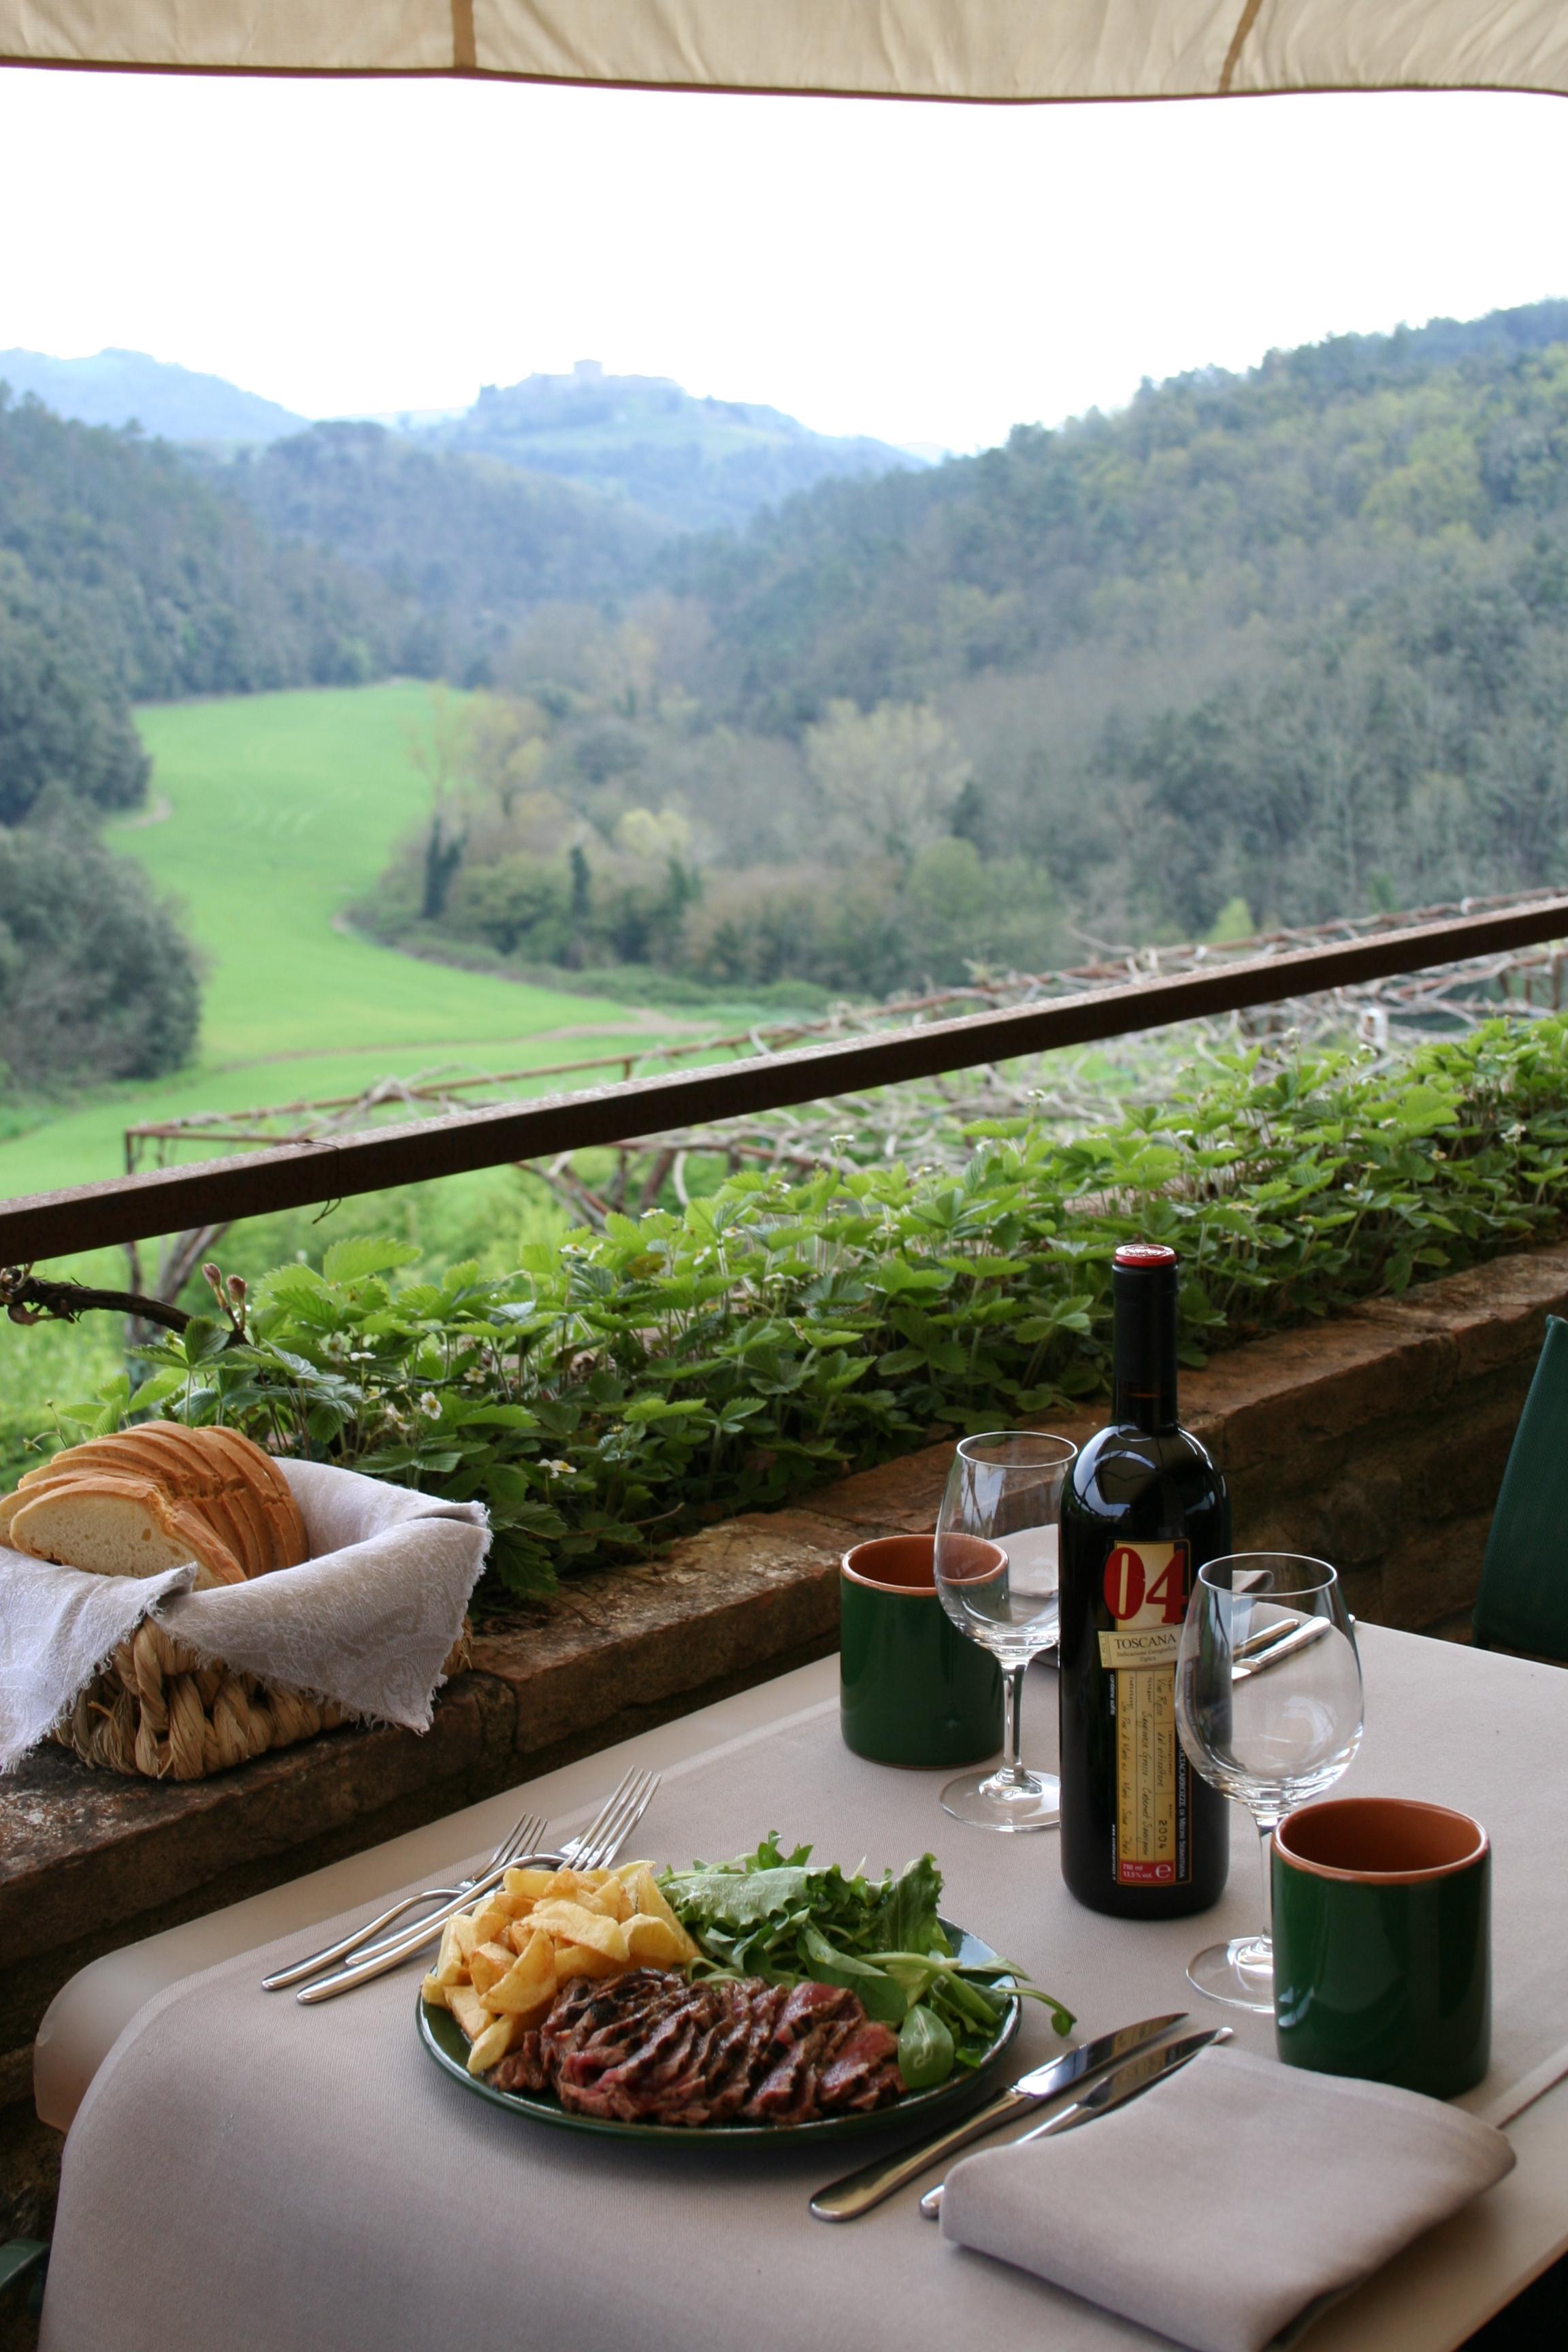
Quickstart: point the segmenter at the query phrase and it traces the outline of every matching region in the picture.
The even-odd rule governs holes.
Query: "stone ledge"
[[[427,1738],[387,1731],[339,1731],[203,1783],[155,1786],[93,1771],[57,1748],[31,1757],[0,1793],[0,2092],[23,2079],[15,2063],[58,1983],[98,1953],[250,1894],[834,1648],[840,1551],[870,1535],[933,1527],[952,1450],[942,1444],[846,1479],[777,1514],[747,1516],[700,1530],[641,1569],[582,1579],[550,1622],[479,1638],[473,1670],[443,1693]],[[1425,1286],[1410,1301],[1369,1303],[1335,1320],[1242,1345],[1184,1381],[1184,1415],[1214,1448],[1232,1484],[1239,1539],[1323,1552],[1343,1564],[1353,1607],[1369,1619],[1462,1639],[1492,1504],[1549,1311],[1568,1312],[1568,1245],[1556,1245]],[[1081,1442],[1104,1413],[1059,1417],[1052,1424]]]

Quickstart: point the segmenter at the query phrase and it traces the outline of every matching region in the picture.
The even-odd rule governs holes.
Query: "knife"
[[[1190,2062],[1205,2048],[1232,2040],[1233,2029],[1223,2025],[1184,2037],[1160,2049],[1146,2051],[1110,2073],[1089,2091],[1050,2119],[1020,2137],[1013,2145],[1057,2135],[1093,2120],[1144,2093]],[[944,2185],[940,2183],[921,2199],[921,2211],[927,2220],[939,2219]]]
[[[946,2131],[892,2158],[862,2168],[831,2183],[811,2198],[810,2211],[821,2221],[838,2221],[856,2219],[934,2165],[1014,2118],[1154,2042],[1185,2019],[1187,2012],[1175,2012],[1142,2021],[1078,2047],[1026,2074]]]
[[[1236,1653],[1232,1671],[1232,1681],[1242,1681],[1256,1674],[1268,1670],[1286,1657],[1311,1645],[1331,1629],[1327,1620],[1311,1616],[1301,1620],[1269,1643],[1247,1654],[1248,1645],[1243,1644]]]
[[[1305,1620],[1292,1613],[1281,1616],[1233,1645],[1233,1664],[1240,1665],[1293,1633]]]

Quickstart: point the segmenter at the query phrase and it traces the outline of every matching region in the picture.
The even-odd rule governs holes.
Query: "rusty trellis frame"
[[[746,1115],[1276,1003],[1568,937],[1568,896],[1559,895],[1503,909],[1398,929],[1346,943],[1214,965],[1208,969],[874,1035],[469,1111],[310,1143],[290,1144],[183,1168],[156,1170],[0,1204],[0,1265],[13,1265],[588,1147],[626,1142],[679,1127]]]

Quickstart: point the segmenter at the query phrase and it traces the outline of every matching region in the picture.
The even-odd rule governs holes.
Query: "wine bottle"
[[[1113,1378],[1111,1422],[1079,1451],[1063,1495],[1060,1533],[1060,1840],[1063,1876],[1074,1897],[1090,1908],[1121,1916],[1154,1919],[1195,1912],[1215,1904],[1226,1885],[1230,1810],[1225,1799],[1194,1771],[1180,1746],[1174,1717],[1174,1664],[1188,1598],[1200,1566],[1230,1549],[1230,1511],[1224,1481],[1201,1444],[1178,1426],[1176,1351],[1178,1256],[1163,1245],[1135,1244],[1118,1248],[1113,1262]]]

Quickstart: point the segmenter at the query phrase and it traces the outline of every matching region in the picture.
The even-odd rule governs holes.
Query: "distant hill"
[[[540,473],[525,474],[492,457],[436,447],[369,423],[326,423],[213,465],[210,478],[226,495],[239,498],[276,541],[308,543],[377,575],[394,594],[418,608],[417,644],[405,652],[404,667],[479,681],[522,617],[542,603],[601,603],[637,590],[668,530],[638,509]]]
[[[59,415],[86,424],[116,427],[136,423],[150,436],[178,441],[226,443],[266,442],[299,430],[308,421],[282,406],[217,378],[129,351],[108,349],[91,357],[62,359],[22,350],[0,351],[0,383],[8,383],[14,395],[32,394]]]
[[[494,458],[526,471],[553,475],[638,506],[679,530],[742,526],[759,510],[830,478],[919,470],[921,463],[912,453],[870,438],[824,436],[769,405],[695,397],[667,378],[607,375],[595,362],[583,361],[567,375],[533,375],[510,388],[486,387],[463,416],[416,428],[426,445]]]

